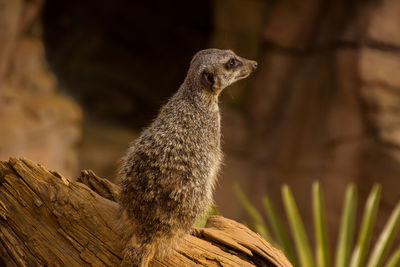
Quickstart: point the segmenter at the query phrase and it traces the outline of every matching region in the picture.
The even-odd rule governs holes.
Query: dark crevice
[[[3,164],[8,165],[8,168],[0,168],[0,185],[4,184],[5,178],[6,175],[14,173],[11,165],[8,161],[3,161]]]
[[[7,257],[10,260],[17,266],[17,261],[9,252],[6,248],[6,245],[5,245],[3,240],[0,236],[0,255],[3,255],[3,257],[0,257],[0,266],[7,266],[3,260],[4,259]]]
[[[185,253],[181,251],[177,251],[177,253],[178,253],[191,261],[195,262],[195,263],[200,265],[205,266],[205,265],[201,263],[201,262],[196,259],[192,257],[191,257]]]
[[[383,41],[372,39],[366,39],[365,41],[361,42],[362,45],[372,49],[380,50],[386,52],[400,53],[400,45],[391,43],[388,43]]]
[[[385,52],[400,53],[400,46],[393,44],[387,43],[372,39],[366,39],[366,40],[358,42],[353,41],[341,40],[324,44],[313,46],[303,49],[292,47],[283,46],[276,43],[270,40],[264,40],[263,45],[265,50],[268,50],[293,56],[308,56],[311,54],[337,50],[346,49],[356,50],[362,48],[368,48]]]
[[[218,265],[216,266],[223,267],[223,265],[217,260],[218,259],[206,257],[207,260],[214,262]]]
[[[379,89],[383,89],[393,94],[400,96],[400,86],[393,85],[388,83],[389,82],[379,80],[375,80],[369,81],[363,80],[361,84],[369,89],[372,87],[379,87]]]
[[[372,114],[380,114],[383,112],[385,112],[385,114],[390,113],[394,115],[396,115],[400,113],[400,106],[396,104],[392,105],[382,105],[378,103],[374,102],[368,102],[367,106],[369,110],[367,111],[367,115]],[[391,123],[396,126],[396,128],[400,125],[396,122],[397,123]],[[384,128],[387,129],[387,127]]]
[[[383,140],[383,139],[379,137],[375,137],[375,141],[379,144],[386,148],[393,149],[400,151],[400,144],[393,142],[385,140]]]

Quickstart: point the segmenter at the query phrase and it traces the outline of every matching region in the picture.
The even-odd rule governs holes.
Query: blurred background
[[[238,55],[259,61],[259,70],[249,78],[230,87],[221,96],[223,147],[226,157],[215,196],[217,208],[222,215],[240,221],[249,220],[231,189],[236,180],[256,206],[261,204],[260,198],[266,194],[279,206],[281,185],[290,184],[303,216],[311,221],[310,194],[312,180],[320,180],[325,193],[330,233],[335,233],[339,224],[344,189],[349,182],[357,183],[359,203],[363,203],[374,182],[383,184],[377,231],[381,228],[400,195],[400,0],[234,0],[168,1],[88,0],[84,1],[0,0],[0,160],[6,160],[11,156],[23,156],[61,172],[67,177],[75,180],[81,169],[93,169],[98,175],[114,181],[119,158],[144,127],[155,117],[159,108],[177,89],[184,78],[192,56],[197,50],[212,47],[233,49]]]

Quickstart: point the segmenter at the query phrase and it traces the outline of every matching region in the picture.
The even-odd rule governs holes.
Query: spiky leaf
[[[382,266],[383,261],[387,254],[394,238],[395,238],[396,234],[399,229],[400,225],[400,203],[398,203],[387,222],[373,250],[368,263],[367,267],[375,267]]]
[[[273,206],[271,202],[268,197],[264,197],[263,199],[263,203],[268,220],[272,228],[274,235],[277,240],[280,247],[281,248],[288,259],[293,265],[294,266],[299,266],[298,261],[292,245],[290,241],[289,236],[287,235],[282,223]]]
[[[314,263],[309,243],[307,236],[305,232],[304,226],[296,205],[292,194],[288,186],[284,185],[282,188],[282,195],[285,208],[287,216],[288,216],[289,222],[294,239],[296,246],[296,250],[299,257],[301,266],[306,267],[313,267]]]
[[[234,183],[234,190],[242,205],[251,217],[254,222],[254,230],[260,234],[263,238],[271,242],[272,242],[271,236],[266,225],[264,220],[260,213],[257,210],[251,203],[246,196],[240,187],[238,183]]]
[[[354,237],[354,232],[356,212],[356,200],[357,196],[355,184],[350,184],[346,190],[345,199],[343,205],[342,211],[341,224],[339,232],[339,236],[336,250],[336,254],[335,267],[347,267],[349,263],[350,255]]]
[[[365,259],[369,248],[370,244],[371,235],[376,216],[380,197],[381,189],[380,185],[375,184],[369,196],[365,207],[358,239],[355,249],[354,249],[350,264],[350,267],[359,267],[364,266]]]
[[[314,182],[312,186],[312,196],[313,212],[314,224],[316,247],[315,246],[316,256],[316,260],[317,266],[322,267],[330,267],[330,251],[327,231],[327,227],[325,211],[324,206],[322,193],[320,188],[320,184],[318,182]]]

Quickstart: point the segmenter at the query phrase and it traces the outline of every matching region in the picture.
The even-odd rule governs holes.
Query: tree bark
[[[78,181],[70,181],[57,172],[49,170],[26,159],[12,158],[8,161],[0,161],[0,266],[117,266],[121,262],[123,246],[122,237],[114,228],[118,220],[119,206],[115,201],[118,196],[119,188],[107,180],[98,177],[91,171],[83,171]],[[206,228],[196,228],[192,235],[188,235],[173,255],[163,259],[153,259],[151,266],[292,266],[281,252],[273,247],[258,235],[237,222],[218,216],[209,217]]]

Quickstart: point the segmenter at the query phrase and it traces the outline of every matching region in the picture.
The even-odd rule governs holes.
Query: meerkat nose
[[[258,65],[257,61],[256,63],[255,61],[252,65],[252,66],[254,70],[257,69]]]

